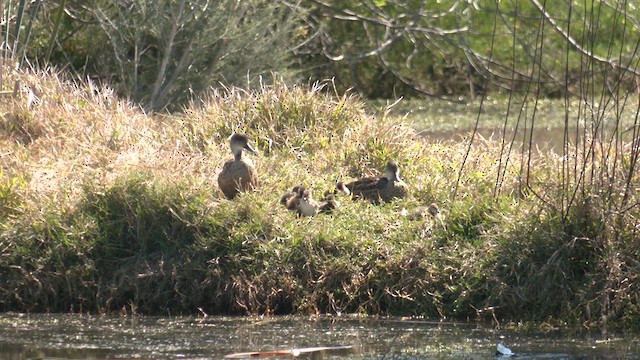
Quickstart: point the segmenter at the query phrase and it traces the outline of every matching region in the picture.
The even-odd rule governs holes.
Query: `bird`
[[[501,342],[499,342],[496,347],[496,356],[499,357],[510,357],[514,355],[515,355],[515,353]]]
[[[346,184],[338,181],[336,188],[342,190],[345,194],[350,195],[355,199],[363,198],[377,205],[383,202],[388,202],[397,198],[405,198],[408,194],[409,190],[406,184],[400,177],[400,173],[398,165],[395,161],[389,161],[386,167],[384,176],[380,177],[374,177],[362,178]]]
[[[332,192],[328,190],[324,192],[324,196],[320,203],[319,208],[319,212],[324,213],[332,212],[332,211],[340,206],[340,202],[336,199],[335,192]]]
[[[439,225],[446,230],[446,225],[444,222],[444,215],[440,211],[438,206],[436,203],[432,203],[427,206],[422,205],[415,208],[410,211],[403,209],[401,214],[410,220],[415,221],[420,221],[420,233],[422,238],[429,238],[432,236],[433,230],[436,225]]]
[[[247,150],[253,153],[257,152],[249,142],[249,138],[245,134],[235,133],[229,137],[229,142],[231,150],[235,158],[225,162],[221,171],[218,176],[218,186],[227,199],[234,199],[239,192],[251,190],[257,187],[258,180],[257,173],[253,164],[250,159],[243,157],[243,150]]]
[[[334,194],[326,191],[323,198],[319,201],[313,200],[311,190],[301,185],[298,185],[293,187],[291,191],[285,193],[280,199],[280,203],[285,206],[288,210],[296,212],[300,216],[313,216],[319,213],[327,213],[338,207],[339,203],[335,198]]]
[[[436,203],[432,203],[428,206],[427,210],[431,216],[436,217],[440,215],[440,211],[439,208]]]
[[[417,220],[425,218],[429,215],[434,219],[438,219],[441,215],[438,205],[436,203],[432,203],[427,206],[419,206],[413,209],[408,215],[410,220]]]
[[[311,189],[306,189],[302,191],[297,211],[300,216],[313,216],[319,213],[320,204],[312,198]]]
[[[281,197],[280,202],[283,205],[290,211],[297,211],[298,207],[300,203],[300,199],[303,193],[306,189],[305,187],[300,185],[295,185],[291,191],[287,192]]]

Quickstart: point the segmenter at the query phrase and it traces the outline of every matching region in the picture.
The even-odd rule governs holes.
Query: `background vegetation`
[[[260,87],[258,79],[277,72],[289,82],[334,79],[339,92],[354,88],[367,98],[396,98],[428,95],[458,101],[473,99],[485,92],[505,91],[555,97],[584,95],[596,87],[615,92],[617,88],[634,89],[637,72],[640,9],[628,1],[566,1],[549,6],[537,0],[485,1],[452,0],[433,2],[366,0],[357,2],[337,0],[300,0],[296,2],[254,0],[238,2],[201,0],[159,1],[136,0],[116,1],[64,1],[12,0],[4,8],[5,57],[35,66],[53,66],[66,69],[81,78],[90,78],[114,87],[118,93],[153,110],[178,109],[194,96],[200,96],[211,87],[229,86]]]
[[[27,44],[28,35],[19,36],[27,47],[25,56],[32,63],[67,68],[77,75],[115,86],[118,93],[153,110],[161,110],[169,106],[174,109],[184,104],[196,93],[200,94],[209,87],[224,84],[243,84],[258,75],[266,75],[277,69],[284,75],[292,61],[288,53],[295,41],[291,36],[297,24],[291,12],[280,4],[270,1],[148,1],[144,0],[124,1],[95,1],[65,1],[59,4],[52,2],[32,2],[30,10],[33,17],[33,33],[35,38]],[[19,42],[14,46],[24,45]]]
[[[638,159],[640,154],[637,86],[638,10],[627,2],[566,2],[549,10],[537,1],[438,2],[367,1],[234,2],[182,1],[150,2],[140,0],[111,2],[7,2],[4,10],[3,89],[13,94],[0,99],[0,278],[0,310],[174,313],[302,313],[349,312],[423,315],[437,317],[530,320],[561,319],[575,324],[638,327]],[[388,159],[397,159],[413,192],[410,198],[380,207],[343,200],[343,207],[332,216],[298,219],[278,205],[279,195],[300,182],[319,192],[332,187],[337,179],[378,174]],[[476,102],[463,105],[462,114],[474,114],[464,141],[432,141],[416,133],[402,113],[419,114],[423,129],[431,120],[410,108],[365,105],[356,93],[370,98],[429,95],[460,101],[478,96]],[[247,132],[259,148],[260,188],[232,202],[220,199],[214,180],[221,163],[229,156],[225,138],[233,131]],[[542,125],[562,132],[561,147],[554,152],[537,152],[535,138]],[[404,216],[405,210],[437,201],[447,216],[442,222]],[[544,121],[545,96],[560,98],[551,111],[561,113],[557,124]],[[484,123],[494,129],[496,141],[479,136]],[[499,97],[502,112],[488,111]],[[444,121],[454,125],[457,115],[448,112]]]

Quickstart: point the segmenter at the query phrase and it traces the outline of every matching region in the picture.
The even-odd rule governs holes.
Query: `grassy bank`
[[[125,310],[145,314],[207,313],[211,314],[355,312],[464,319],[533,320],[555,320],[596,326],[605,320],[625,327],[637,326],[638,306],[638,207],[613,209],[620,192],[593,194],[591,187],[601,188],[601,183],[584,184],[572,207],[560,206],[567,191],[556,174],[562,160],[552,154],[537,154],[530,183],[543,185],[544,193],[523,190],[518,164],[506,166],[499,195],[495,191],[499,147],[490,141],[477,141],[458,182],[458,171],[468,150],[464,143],[426,140],[405,124],[367,114],[358,98],[332,93],[331,83],[308,88],[271,84],[254,93],[235,88],[190,105],[182,114],[149,116],[104,90],[90,85],[65,83],[53,74],[16,74],[33,90],[38,100],[29,108],[25,97],[1,99],[0,133],[0,311],[70,311],[105,312]],[[334,186],[336,180],[380,173],[388,159],[396,159],[412,192],[409,198],[380,206],[341,199],[343,205],[333,214],[300,219],[279,205],[280,195],[300,182],[319,193]],[[217,190],[216,174],[230,155],[226,138],[235,130],[247,133],[259,150],[251,156],[260,174],[260,188],[229,202]],[[402,211],[436,201],[446,216],[442,223],[405,216]],[[622,191],[625,167],[621,165],[609,182],[610,188]],[[585,170],[596,168],[601,158],[595,155]],[[637,204],[635,192],[624,203]]]

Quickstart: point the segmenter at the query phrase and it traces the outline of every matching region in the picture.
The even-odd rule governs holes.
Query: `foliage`
[[[541,1],[457,1],[418,2],[405,0],[352,2],[344,1],[310,1],[303,2],[308,15],[308,28],[305,47],[297,50],[301,68],[317,78],[337,77],[340,88],[354,87],[370,98],[393,98],[423,94],[457,100],[462,97],[472,98],[484,92],[504,89],[525,92],[538,88],[541,94],[554,97],[567,92],[578,93],[584,80],[579,74],[590,71],[597,86],[608,85],[610,92],[619,86],[629,89],[633,87],[633,77],[628,69],[637,67],[637,45],[640,38],[637,30],[638,8],[624,1],[587,3],[571,1],[551,5]]]
[[[5,29],[5,35],[17,37],[19,48],[13,60],[23,63],[22,50],[31,63],[52,65],[71,69],[81,77],[90,77],[114,86],[118,93],[154,111],[179,109],[195,94],[202,94],[211,87],[253,84],[256,78],[269,79],[275,70],[284,76],[290,63],[289,49],[294,45],[292,34],[299,22],[288,8],[270,1],[215,1],[203,0],[159,1],[137,0],[109,1],[95,0],[90,2],[66,1],[59,4],[46,2],[40,8],[40,0],[28,5],[25,11],[32,19],[33,29],[28,35]],[[15,11],[14,5],[10,3],[6,11]]]
[[[295,21],[285,9],[269,1],[170,1],[157,1],[135,0],[115,2],[95,1],[91,8],[93,15],[110,41],[113,55],[110,63],[112,70],[118,73],[118,82],[123,92],[137,102],[148,104],[150,108],[157,111],[176,101],[183,102],[190,92],[200,93],[207,88],[220,82],[232,85],[247,83],[247,76],[252,77],[268,75],[270,71],[287,68],[286,52],[291,45],[288,39]]]
[[[90,2],[68,0],[60,2],[8,2],[7,15],[18,13],[19,4],[24,5],[23,17],[8,16],[10,27],[4,29],[6,50],[21,64],[44,64],[69,69],[82,78],[89,77],[112,85],[121,94],[151,110],[178,110],[194,96],[201,97],[210,87],[235,86],[259,88],[259,77],[270,83],[273,71],[284,76],[289,84],[302,80],[318,81],[333,78],[340,93],[352,88],[367,98],[392,98],[427,95],[458,101],[504,90],[558,97],[567,94],[583,95],[586,88],[597,88],[609,94],[633,89],[637,72],[638,8],[624,1],[587,3],[578,1],[567,1],[553,6],[537,0],[521,1],[472,1],[451,0],[424,3],[404,0],[359,2],[303,0],[295,3],[256,0],[239,2],[130,0],[117,2],[98,0]]]

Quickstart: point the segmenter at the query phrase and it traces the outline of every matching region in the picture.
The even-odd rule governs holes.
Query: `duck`
[[[407,216],[409,220],[416,221],[420,221],[420,234],[422,238],[431,238],[433,231],[436,226],[440,227],[446,231],[447,227],[445,223],[445,217],[440,210],[437,204],[435,202],[425,206],[419,206],[411,210],[410,212],[405,209],[402,210],[402,215]]]
[[[436,217],[440,216],[440,212],[439,208],[436,203],[431,203],[427,208],[428,213],[432,216],[435,217]]]
[[[338,181],[336,188],[355,199],[365,199],[376,205],[385,202],[389,202],[397,198],[403,198],[407,196],[409,192],[407,185],[401,178],[398,164],[394,161],[389,161],[386,166],[385,175],[381,177],[369,177],[356,180],[346,184]]]
[[[426,218],[429,214],[433,219],[438,219],[441,217],[441,213],[437,204],[434,202],[426,206],[419,206],[415,208],[408,214],[410,220],[417,220]]]
[[[257,173],[253,164],[249,158],[243,157],[243,151],[246,150],[252,153],[256,153],[255,148],[250,144],[249,139],[245,134],[235,133],[229,137],[229,142],[234,158],[225,162],[221,171],[218,176],[218,186],[227,199],[233,199],[241,192],[252,190],[257,187],[258,181]]]
[[[324,194],[323,198],[320,203],[319,212],[324,213],[328,213],[339,207],[341,205],[340,203],[336,198],[336,193],[328,190],[324,192]]]
[[[287,192],[281,197],[280,202],[283,205],[290,211],[297,211],[300,203],[300,199],[303,193],[306,189],[305,187],[300,185],[295,185],[291,191]]]
[[[301,192],[300,199],[297,210],[299,216],[308,217],[313,216],[319,213],[320,204],[312,198],[311,189],[306,189]]]
[[[312,191],[303,186],[299,185],[293,187],[292,190],[284,194],[280,199],[280,203],[285,206],[288,210],[296,212],[298,216],[307,217],[314,216],[320,213],[329,213],[339,206],[339,202],[335,199],[335,195],[325,191],[324,197],[319,201],[314,200],[312,196]]]

